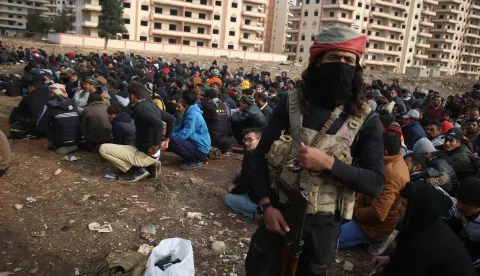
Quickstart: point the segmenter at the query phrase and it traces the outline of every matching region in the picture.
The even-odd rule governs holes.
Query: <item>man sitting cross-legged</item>
[[[154,104],[145,100],[146,90],[144,86],[140,84],[133,84],[128,87],[128,93],[132,108],[136,131],[136,135],[135,148],[129,145],[103,144],[99,151],[102,157],[111,162],[119,169],[123,172],[132,172],[125,180],[135,182],[147,176],[152,175],[154,179],[157,177],[160,169],[160,161],[159,163],[160,150],[165,150],[168,146],[170,137],[173,131],[175,123],[175,118],[166,112],[161,110]],[[162,138],[163,124],[162,120],[167,123],[166,139],[162,142]]]
[[[233,182],[235,186],[225,197],[225,205],[237,212],[241,213],[245,216],[253,218],[257,212],[257,205],[250,200],[249,193],[251,190],[252,181],[251,160],[251,153],[256,148],[261,136],[261,131],[257,129],[246,130],[246,132],[244,140],[246,152],[243,158],[241,171],[238,173]]]

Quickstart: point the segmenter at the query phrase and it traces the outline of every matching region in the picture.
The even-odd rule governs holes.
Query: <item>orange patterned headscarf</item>
[[[313,44],[310,48],[310,54],[309,61],[311,62],[315,60],[319,54],[325,52],[335,50],[343,51],[347,51],[355,54],[360,59],[365,50],[367,36],[347,27],[339,26],[329,28],[323,28],[320,33],[317,35]]]

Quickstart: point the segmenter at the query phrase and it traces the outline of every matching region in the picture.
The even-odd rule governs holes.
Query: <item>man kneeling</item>
[[[228,207],[237,212],[241,213],[245,216],[253,218],[257,212],[257,205],[250,200],[249,193],[251,190],[252,181],[251,160],[251,153],[256,148],[261,136],[261,131],[257,129],[246,130],[244,141],[246,151],[247,151],[243,158],[241,171],[235,178],[233,182],[235,186],[230,193],[226,195],[224,203]]]
[[[175,118],[166,112],[161,110],[154,104],[145,100],[146,90],[141,84],[133,84],[128,87],[128,93],[132,108],[136,131],[136,136],[135,147],[128,145],[104,144],[100,147],[99,152],[101,156],[112,163],[124,173],[131,172],[126,178],[127,181],[135,182],[150,175],[154,178],[158,177],[160,166],[159,158],[161,150],[168,148],[169,138],[173,131],[175,123]],[[162,143],[163,119],[167,124],[166,138]]]

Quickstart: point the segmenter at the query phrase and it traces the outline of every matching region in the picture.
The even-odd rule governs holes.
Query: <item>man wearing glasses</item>
[[[241,170],[237,174],[233,182],[235,186],[225,197],[225,205],[233,210],[242,214],[247,217],[254,218],[257,211],[257,205],[251,201],[249,194],[251,191],[252,178],[251,167],[251,153],[256,147],[261,137],[261,131],[257,129],[250,129],[252,130],[247,130],[243,141],[245,145],[246,153],[243,158]]]

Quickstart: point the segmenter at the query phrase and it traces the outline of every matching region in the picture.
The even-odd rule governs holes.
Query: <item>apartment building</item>
[[[122,35],[122,39],[185,45],[249,51],[263,51],[267,25],[266,21],[268,14],[267,10],[268,0],[231,0],[227,1],[211,0],[123,0],[125,26],[128,32]],[[81,15],[77,19],[77,33],[84,35],[98,37],[97,25],[101,9],[99,0],[81,0]]]
[[[46,0],[0,0],[0,34],[6,36],[15,36],[19,37],[24,36],[26,32],[27,20],[27,16],[29,11],[35,10],[39,10],[44,12],[48,12],[48,8],[44,6],[50,2]]]
[[[50,0],[46,1],[49,3],[45,4],[45,6],[49,10],[43,14],[47,15],[50,19],[52,19],[60,12],[64,10],[69,11],[67,12],[72,13],[76,11],[76,0]]]

